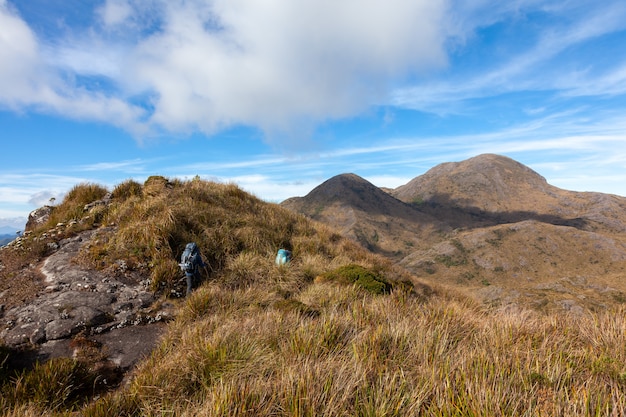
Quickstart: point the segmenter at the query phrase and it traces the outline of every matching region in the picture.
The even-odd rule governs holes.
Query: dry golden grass
[[[531,311],[489,312],[465,299],[443,294],[426,302],[401,294],[375,296],[356,288],[323,283],[309,285],[294,297],[301,303],[315,308],[319,315],[310,316],[295,310],[284,309],[271,302],[277,295],[255,288],[231,290],[216,284],[203,287],[187,301],[160,348],[138,369],[130,386],[115,400],[126,407],[132,398],[136,415],[227,416],[356,416],[360,415],[489,416],[590,416],[623,415],[626,409],[626,311],[581,317],[543,316]]]
[[[10,416],[29,415],[140,416],[598,416],[626,415],[626,312],[624,308],[580,315],[542,314],[528,310],[489,310],[458,293],[421,284],[385,259],[373,255],[328,229],[249,196],[235,186],[194,181],[183,183],[154,178],[145,184],[140,197],[136,191],[111,204],[102,218],[117,225],[117,233],[102,236],[87,257],[97,255],[98,261],[122,258],[149,264],[154,278],[160,282],[169,280],[167,271],[186,241],[197,240],[212,268],[211,279],[181,302],[179,311],[158,348],[134,372],[126,386],[87,405],[54,412],[27,399],[15,404],[0,403],[2,412]],[[390,293],[376,295],[347,280],[315,279],[347,265],[357,265],[393,284]],[[278,246],[292,249],[295,258],[288,266],[276,267],[273,257]],[[3,393],[13,392],[12,379],[5,376],[1,382]],[[405,283],[413,279],[413,290]]]
[[[60,204],[54,208],[50,215],[49,219],[39,230],[47,230],[53,228],[58,224],[80,219],[84,216],[84,207],[88,204],[101,199],[107,194],[108,190],[101,185],[89,183],[83,183],[75,186],[71,189]],[[99,215],[91,216],[89,224],[84,226],[90,226],[101,219]]]

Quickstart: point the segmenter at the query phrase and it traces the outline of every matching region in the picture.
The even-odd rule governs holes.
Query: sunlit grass
[[[157,289],[177,278],[176,260],[187,241],[197,241],[209,266],[208,280],[189,297],[180,301],[177,315],[157,349],[132,374],[127,385],[97,399],[86,393],[73,397],[91,377],[89,373],[77,383],[71,379],[74,362],[63,362],[62,372],[51,369],[60,364],[42,365],[33,375],[13,373],[0,366],[1,410],[6,415],[68,415],[74,407],[85,416],[453,416],[609,416],[626,414],[626,309],[584,315],[544,314],[527,310],[490,310],[447,289],[428,287],[382,258],[372,255],[330,229],[252,197],[234,185],[195,180],[183,182],[153,176],[143,185],[128,181],[115,188],[112,203],[99,213],[103,226],[91,247],[82,256],[95,267],[123,259],[136,268],[147,268]],[[290,265],[279,267],[274,264],[275,251],[284,246],[295,255]],[[46,382],[35,389],[34,380]]]
[[[140,401],[142,409],[156,411],[167,403],[180,415],[276,415],[289,416],[312,415],[428,415],[432,416],[467,415],[622,415],[626,401],[624,331],[626,324],[623,312],[584,317],[541,316],[529,311],[507,312],[487,312],[468,301],[438,296],[423,304],[418,298],[404,299],[391,295],[375,296],[356,287],[338,287],[325,283],[311,285],[297,296],[298,302],[316,309],[320,314],[311,316],[267,302],[268,294],[254,290],[229,290],[215,286],[210,291],[200,292],[182,310],[192,309],[194,320],[184,311],[163,344],[139,370],[128,392]],[[198,311],[196,306],[203,299],[214,307]]]

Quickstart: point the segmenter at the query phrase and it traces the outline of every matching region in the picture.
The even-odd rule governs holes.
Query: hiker
[[[275,260],[276,265],[279,266],[287,264],[291,261],[291,255],[292,257],[291,251],[284,249],[279,249]]]
[[[194,282],[199,281],[200,276],[200,272],[199,268],[208,266],[203,262],[198,245],[194,242],[189,242],[186,246],[181,256],[181,261],[179,265],[185,274],[187,286],[186,296],[189,296],[193,290]]]

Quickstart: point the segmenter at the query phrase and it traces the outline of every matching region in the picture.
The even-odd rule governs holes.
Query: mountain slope
[[[153,349],[167,324],[190,299],[183,299],[185,277],[177,264],[185,244],[192,241],[199,245],[206,266],[200,273],[203,284],[227,298],[236,293],[256,293],[253,305],[271,309],[273,305],[311,315],[319,314],[315,308],[295,299],[317,279],[317,285],[341,287],[385,297],[396,289],[419,298],[427,285],[414,286],[413,277],[381,256],[374,255],[321,224],[316,224],[277,205],[264,202],[234,186],[196,180],[186,182],[151,176],[143,185],[131,180],[119,185],[111,192],[99,185],[81,183],[69,192],[63,202],[32,222],[26,233],[0,251],[0,414],[6,415],[6,407],[20,406],[21,401],[74,407],[74,397],[32,398],[60,386],[70,390],[86,385],[91,388],[82,393],[87,397],[115,388],[139,358]],[[43,388],[37,388],[41,375],[34,374],[27,380],[37,384],[34,389],[15,387],[8,382],[37,362],[51,359],[49,371],[34,369],[44,374]],[[66,358],[76,358],[80,363],[70,365],[84,370],[84,380],[69,379],[69,388],[49,376],[71,368],[56,370],[55,366],[69,366]],[[291,250],[294,258],[287,266],[276,266],[275,259],[279,247]]]
[[[342,174],[329,179],[314,189],[304,197],[297,197],[286,200],[280,204],[293,211],[304,214],[310,218],[326,223],[337,229],[344,235],[357,241],[370,250],[395,258],[402,257],[416,247],[424,247],[436,240],[436,234],[449,228],[429,215],[419,212],[409,205],[398,200],[355,174]]]
[[[487,154],[456,163],[443,163],[390,193],[458,229],[439,244],[426,251],[415,251],[399,263],[417,274],[463,288],[491,303],[511,303],[544,308],[598,308],[621,301],[626,290],[626,198],[598,193],[582,193],[563,190],[548,184],[542,176],[510,158]]]
[[[357,240],[369,249],[388,256],[422,279],[459,288],[491,304],[514,304],[550,310],[555,309],[597,309],[626,300],[626,198],[598,193],[582,193],[563,190],[548,184],[544,178],[529,168],[507,157],[487,153],[461,162],[440,164],[407,184],[387,192],[399,200],[384,198],[381,190],[368,183],[367,187],[353,175],[334,177],[303,198],[286,201],[285,206],[340,228],[343,234]],[[399,235],[404,242],[412,242],[395,251],[386,250],[383,244],[376,245],[356,234],[356,230],[367,230],[370,236],[385,236],[389,242]],[[398,206],[398,200],[404,201],[406,205]],[[388,228],[388,224],[396,224],[397,228]],[[350,222],[345,221],[347,214],[351,215]]]
[[[599,310],[626,301],[626,241],[623,236],[609,236],[565,226],[557,226],[532,220],[514,223],[461,231],[427,250],[415,251],[398,263],[419,276],[459,288],[492,305],[503,305],[512,304],[544,310]]]

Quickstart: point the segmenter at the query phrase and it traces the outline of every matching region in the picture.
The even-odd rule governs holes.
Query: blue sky
[[[94,182],[111,188],[129,177],[141,181],[152,175],[234,182],[266,201],[278,202],[290,196],[302,196],[325,180],[340,173],[353,172],[380,186],[396,188],[440,163],[461,160],[483,153],[501,153],[531,167],[554,185],[571,190],[604,192],[626,196],[626,3],[622,0],[521,0],[515,1],[459,0],[0,0],[0,226],[21,227],[30,211],[67,192],[75,183]]]

